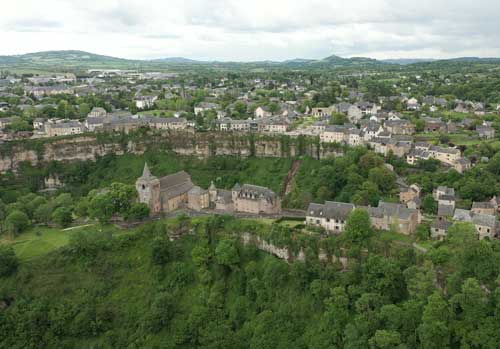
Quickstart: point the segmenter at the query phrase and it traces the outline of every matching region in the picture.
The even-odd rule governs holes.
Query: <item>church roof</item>
[[[160,178],[160,189],[162,193],[166,193],[166,196],[169,198],[175,197],[187,192],[193,188],[194,184],[192,183],[190,175],[184,171],[182,171]]]

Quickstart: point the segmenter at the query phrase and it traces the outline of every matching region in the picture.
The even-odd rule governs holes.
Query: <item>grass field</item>
[[[83,226],[67,229],[62,229],[43,227],[35,227],[21,234],[13,239],[5,238],[0,239],[0,245],[2,244],[11,245],[21,261],[28,261],[32,259],[46,254],[68,244],[71,234],[82,231],[99,229],[94,226]],[[112,226],[104,228],[107,230],[117,231],[118,230]]]

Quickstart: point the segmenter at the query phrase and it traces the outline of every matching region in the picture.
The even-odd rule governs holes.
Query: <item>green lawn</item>
[[[52,251],[67,244],[69,240],[69,235],[76,230],[73,230],[65,232],[59,229],[43,227],[35,227],[26,232],[19,235],[14,240],[6,239],[0,240],[0,244],[8,244],[12,245],[18,257],[22,260],[29,260]]]
[[[28,261],[36,257],[41,256],[68,244],[70,236],[76,232],[97,228],[93,226],[83,226],[81,227],[71,228],[66,230],[62,229],[43,227],[35,227],[21,234],[13,239],[6,238],[0,239],[0,244],[4,244],[11,245],[21,261]],[[117,229],[113,227],[107,228],[115,230]]]

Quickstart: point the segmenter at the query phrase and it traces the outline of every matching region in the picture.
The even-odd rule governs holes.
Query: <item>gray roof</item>
[[[495,209],[495,207],[491,202],[487,201],[488,202],[473,202],[472,207],[472,209]]]
[[[187,192],[192,189],[193,185],[190,175],[184,171],[182,171],[160,178],[160,189],[162,193],[166,193],[167,197],[170,198],[175,197],[182,194]]]
[[[441,216],[453,216],[454,212],[454,206],[452,205],[448,205],[440,204],[438,207],[438,215]]]
[[[443,230],[447,231],[453,224],[453,223],[445,219],[437,219],[433,221],[431,225],[431,228]]]
[[[457,221],[462,221],[471,222],[472,220],[471,210],[460,209],[456,209],[454,215],[453,214],[453,219]]]
[[[408,208],[402,204],[379,201],[379,206],[376,208],[370,208],[369,213],[376,217],[391,216],[397,216],[401,219],[409,219],[413,214],[418,213],[418,210]]]
[[[346,220],[355,207],[353,204],[347,203],[326,201],[324,205],[320,204],[311,203],[308,208],[307,214],[308,216],[329,218],[334,219]]]
[[[492,215],[479,214],[475,214],[472,219],[473,223],[476,225],[486,226],[492,228],[492,229],[496,227],[496,216]]]
[[[273,199],[277,197],[277,196],[273,191],[268,188],[260,186],[247,184],[243,184],[239,189],[236,184],[233,190],[238,191],[238,197],[243,197],[247,199],[259,200],[260,198]]]

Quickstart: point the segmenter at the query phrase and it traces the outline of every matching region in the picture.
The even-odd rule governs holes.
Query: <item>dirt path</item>
[[[288,173],[284,184],[283,197],[291,193],[291,192],[293,188],[293,180],[295,176],[300,168],[302,164],[302,160],[295,160],[292,165],[291,168]]]

